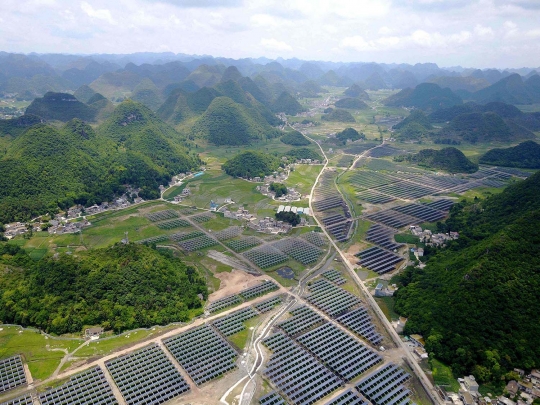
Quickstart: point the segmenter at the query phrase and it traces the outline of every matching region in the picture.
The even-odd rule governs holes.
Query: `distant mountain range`
[[[490,69],[482,70],[457,67],[441,68],[434,63],[408,64],[361,63],[345,63],[314,61],[304,61],[296,59],[234,59],[205,56],[165,53],[139,53],[127,55],[103,55],[17,54],[0,52],[0,94],[16,94],[19,98],[31,100],[50,91],[57,92],[73,91],[86,84],[109,99],[120,99],[139,90],[146,90],[148,83],[136,89],[147,78],[161,92],[160,96],[165,98],[172,89],[178,87],[191,91],[204,87],[213,87],[225,78],[235,80],[240,78],[225,72],[232,66],[244,77],[248,77],[256,82],[258,77],[273,85],[285,86],[277,90],[276,98],[283,90],[308,96],[318,92],[318,85],[345,86],[356,84],[363,89],[399,89],[412,88],[424,82],[431,82],[455,91],[476,92],[513,74],[521,75],[526,81],[537,69],[530,68],[503,70]],[[149,98],[148,93],[138,97]]]

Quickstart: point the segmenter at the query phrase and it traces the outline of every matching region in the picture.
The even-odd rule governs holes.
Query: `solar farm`
[[[25,372],[21,357],[17,355],[0,361],[0,393],[4,392],[27,383]]]
[[[387,250],[375,246],[364,250],[356,254],[359,259],[358,264],[371,270],[379,274],[383,274],[394,270],[397,264],[403,261],[403,257]]]
[[[190,390],[188,384],[163,351],[157,344],[153,344],[137,351],[108,361],[105,364],[122,395],[128,404],[152,404],[156,405],[165,402]]]
[[[0,405],[32,405],[34,404],[33,399],[31,395],[26,395],[8,401],[6,402],[2,402]]]
[[[42,405],[59,405],[63,404],[84,405],[93,405],[118,404],[110,386],[106,379],[102,370],[97,366],[89,370],[74,376],[66,383],[56,388],[50,390],[39,395],[39,400]]]
[[[189,375],[196,385],[200,385],[216,378],[235,368],[236,364],[237,353],[227,341],[223,338],[209,325],[205,325],[200,327],[192,329],[164,341],[167,348],[182,367]]]
[[[261,240],[253,236],[249,236],[247,237],[243,237],[239,239],[235,239],[224,242],[226,246],[227,246],[236,252],[241,252],[248,249],[252,248],[261,244],[262,242]]]

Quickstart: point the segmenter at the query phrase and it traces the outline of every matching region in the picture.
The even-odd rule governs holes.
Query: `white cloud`
[[[474,29],[474,34],[480,37],[492,37],[494,34],[494,32],[492,28],[490,27],[486,27],[480,24],[477,24]]]
[[[539,38],[540,36],[540,29],[533,29],[526,32],[526,36],[532,38]]]
[[[394,30],[386,26],[381,26],[383,27],[379,28],[378,33],[380,35],[389,35],[393,33],[394,31]]]
[[[116,23],[111,14],[110,10],[106,9],[94,9],[91,5],[86,2],[82,2],[81,4],[81,8],[89,17],[107,21],[111,24],[115,24]]]
[[[293,48],[288,44],[282,41],[279,41],[274,38],[273,38],[268,39],[264,38],[260,40],[260,45],[269,50],[283,52],[289,52],[293,50]]]
[[[353,49],[357,51],[364,51],[373,49],[373,46],[369,43],[361,36],[355,35],[357,36],[348,37],[344,38],[341,42],[340,47],[342,48],[346,48]]]

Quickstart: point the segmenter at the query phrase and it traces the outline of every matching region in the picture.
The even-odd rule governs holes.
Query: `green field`
[[[294,171],[291,172],[288,178],[285,183],[288,187],[292,187],[304,195],[309,195],[316,178],[322,169],[322,165],[295,165]]]
[[[23,329],[20,327],[0,325],[0,360],[18,354],[22,355],[23,359],[28,365],[30,371],[34,379],[39,380],[43,380],[51,376],[60,363],[61,359],[66,355],[65,351],[70,352],[74,350],[84,342],[82,339],[71,340],[51,338],[41,334],[35,330]]]
[[[433,358],[432,357],[429,361],[431,367],[433,380],[436,385],[439,385],[444,387],[446,391],[455,392],[456,394],[459,390],[459,384],[457,380],[453,375],[451,369],[443,363]]]
[[[389,321],[394,321],[399,319],[399,315],[394,311],[394,301],[395,301],[394,297],[376,297],[375,300]]]

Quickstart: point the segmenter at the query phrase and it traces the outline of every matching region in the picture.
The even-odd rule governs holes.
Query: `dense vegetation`
[[[478,166],[465,157],[465,156],[460,150],[453,147],[447,147],[440,150],[424,149],[415,154],[405,155],[401,155],[394,158],[395,161],[401,161],[405,160],[411,162],[417,163],[421,166],[447,171],[451,173],[473,173],[478,170]]]
[[[424,136],[428,135],[433,128],[429,119],[421,110],[415,110],[402,121],[395,125],[393,127],[396,132],[396,137],[403,140],[419,140]]]
[[[437,110],[443,108],[447,108],[456,105],[462,104],[461,98],[447,88],[443,89],[436,84],[432,83],[421,83],[413,89],[409,88],[403,90],[398,93],[387,98],[384,102],[385,105],[398,107],[402,106],[419,108],[423,110]]]
[[[469,99],[484,103],[496,101],[511,104],[528,104],[540,102],[540,75],[534,75],[525,80],[518,74],[513,74],[502,79],[490,86],[482,89],[468,96]]]
[[[332,109],[332,110],[322,116],[321,119],[327,121],[339,122],[352,123],[356,122],[354,118],[349,111],[341,109]]]
[[[286,222],[292,225],[293,227],[299,224],[301,219],[300,220],[300,215],[291,211],[287,212],[283,211],[282,212],[276,213],[275,216],[277,220]]]
[[[258,111],[252,108],[245,107],[244,105],[236,103],[231,99],[227,97],[218,97],[213,99],[208,108],[194,126],[192,131],[194,135],[208,139],[208,141],[216,145],[244,145],[251,144],[253,141],[274,138],[280,135],[280,131],[272,127]]]
[[[310,144],[310,141],[301,134],[300,132],[296,131],[291,131],[293,132],[289,132],[284,135],[280,137],[281,142],[282,142],[289,145],[296,146],[305,146]]]
[[[540,145],[533,141],[526,141],[514,147],[503,149],[494,149],[490,150],[480,158],[480,163],[502,166],[535,169],[540,169]]]
[[[296,99],[287,92],[283,91],[280,95],[274,102],[272,105],[272,111],[278,113],[282,112],[288,115],[295,115],[305,110],[298,102]]]
[[[248,178],[259,177],[263,177],[271,174],[280,167],[280,161],[277,157],[259,152],[253,151],[246,151],[237,155],[223,164],[222,169],[228,174],[234,177]]]
[[[270,185],[269,189],[274,192],[275,192],[275,197],[278,198],[282,196],[287,194],[288,192],[286,185],[279,183],[274,182]]]
[[[14,246],[0,244],[0,259],[4,264],[16,266],[0,274],[0,318],[5,322],[36,327],[50,333],[60,334],[81,332],[85,326],[99,325],[117,332],[137,328],[189,320],[203,304],[196,294],[202,294],[206,300],[207,292],[204,278],[200,276],[194,268],[187,266],[178,259],[141,245],[118,245],[93,251],[77,257],[62,254],[58,258],[46,257],[34,263],[23,251]]]
[[[369,109],[369,106],[363,101],[357,98],[353,98],[349,97],[348,98],[344,98],[339,100],[335,102],[335,106],[338,108],[353,109]]]
[[[354,142],[355,141],[362,139],[366,139],[366,138],[364,133],[359,133],[356,129],[352,128],[349,127],[338,133],[337,133],[335,138],[341,145],[345,145],[349,140]]]
[[[3,120],[0,120],[0,136],[8,135],[12,137],[17,137],[28,129],[32,126],[43,122],[43,118],[33,115],[26,114],[21,117]]]
[[[367,92],[361,88],[358,84],[353,84],[344,91],[344,96],[359,98],[363,100],[370,100],[370,98]]]
[[[537,230],[540,220],[540,172],[526,180],[509,187],[500,194],[494,195],[483,201],[462,202],[453,208],[449,219],[441,227],[443,231],[457,231],[461,235],[458,239],[429,259],[424,269],[408,268],[402,276],[403,288],[398,289],[395,310],[408,318],[404,333],[419,333],[425,336],[427,352],[451,365],[455,375],[474,374],[480,382],[490,381],[501,385],[501,378],[516,367],[528,370],[540,366],[540,347],[537,343],[540,335],[540,312],[536,309],[540,298],[540,235]]]
[[[37,98],[26,108],[26,114],[38,116],[47,120],[56,120],[66,122],[74,118],[78,118],[85,121],[93,121],[96,117],[99,110],[81,102],[74,96],[70,94],[48,92],[41,98]]]
[[[494,112],[474,112],[472,113],[460,114],[450,121],[440,132],[440,137],[461,140],[472,143],[496,141],[508,142],[513,140],[522,139],[531,139],[535,137],[533,133],[523,127],[512,122],[507,122],[498,114]]]
[[[304,159],[309,159],[322,161],[322,158],[320,154],[308,148],[293,148],[284,155],[293,160]]]
[[[55,213],[59,206],[64,209],[76,203],[87,205],[111,200],[113,196],[123,192],[125,183],[141,188],[140,196],[146,199],[159,197],[158,186],[167,182],[172,175],[196,168],[200,162],[198,158],[189,154],[185,146],[186,142],[176,131],[162,122],[146,107],[131,101],[127,101],[117,106],[113,116],[95,129],[79,120],[73,120],[60,128],[40,124],[32,127],[15,139],[8,148],[7,153],[0,160],[0,218],[0,222],[8,222],[12,220],[25,220],[47,212]]]

